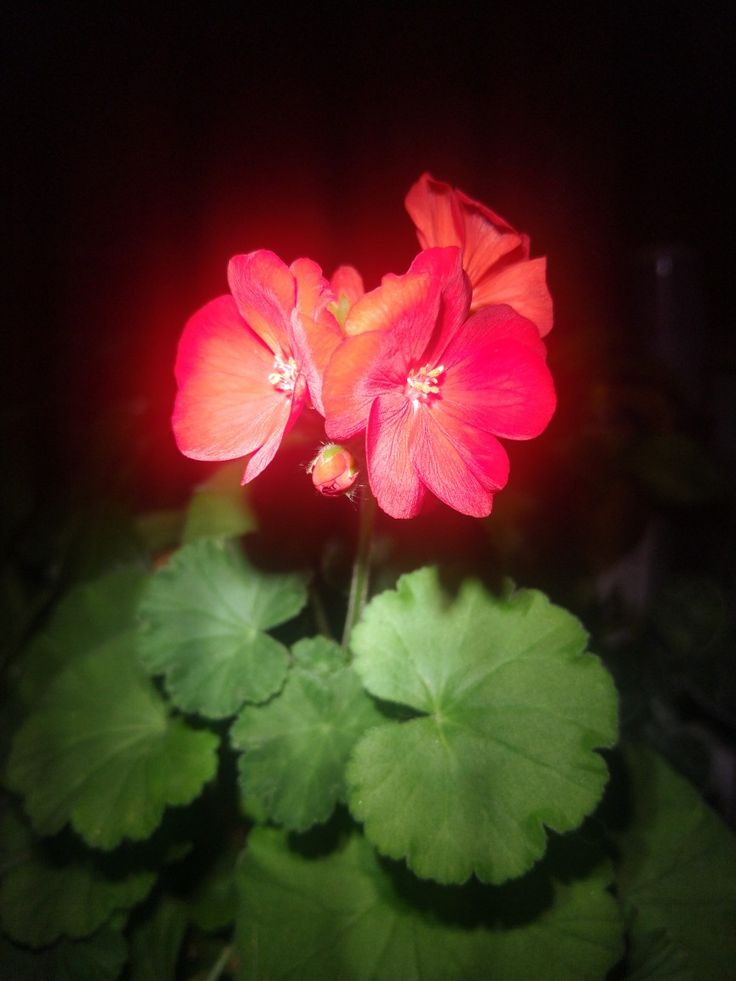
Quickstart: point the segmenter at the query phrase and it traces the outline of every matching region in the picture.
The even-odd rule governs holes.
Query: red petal
[[[400,276],[389,274],[383,277],[381,285],[363,296],[351,308],[345,323],[345,331],[350,337],[368,332],[389,330],[408,316],[412,317],[415,310],[423,307],[432,291],[432,284],[428,273],[418,273],[410,271]]]
[[[248,483],[260,474],[271,461],[279,448],[284,436],[292,427],[304,405],[304,395],[302,389],[302,394],[291,401],[284,397],[278,409],[274,411],[271,417],[271,429],[264,443],[250,458],[245,469],[242,480],[242,484]]]
[[[177,445],[185,455],[202,460],[227,460],[247,455],[275,439],[278,446],[292,410],[292,399],[284,393],[277,392],[267,379],[273,367],[273,354],[245,324],[230,295],[212,301],[192,316],[180,338],[175,371],[179,387],[172,419]],[[301,409],[303,397],[294,404]]]
[[[405,206],[416,227],[420,245],[425,249],[436,246],[462,246],[464,242],[463,230],[454,191],[450,185],[436,180],[428,173],[424,173],[408,192],[405,199]]]
[[[381,394],[393,389],[402,381],[396,376],[387,377],[380,369],[379,355],[385,342],[383,332],[370,332],[347,339],[334,353],[327,368],[322,393],[326,419],[325,426],[329,438],[339,440],[349,438],[366,427],[372,402]]]
[[[425,249],[417,256],[410,267],[410,272],[426,273],[440,290],[439,314],[430,345],[423,354],[423,359],[433,364],[436,360],[436,352],[441,352],[467,317],[470,304],[471,290],[469,281],[462,267],[462,253],[455,247]]]
[[[311,318],[318,318],[322,312],[335,298],[332,290],[319,265],[311,259],[301,258],[294,261],[289,268],[296,282],[296,296],[295,305],[299,312]]]
[[[552,378],[538,347],[544,348],[532,325],[505,307],[493,307],[470,318],[456,336],[442,356],[446,371],[441,389],[442,411],[474,429],[511,439],[528,439],[540,434],[547,425],[555,409],[556,399]]]
[[[463,191],[456,189],[455,192],[461,213],[466,215],[471,214],[475,214],[483,218],[488,222],[496,227],[499,231],[511,233],[515,235],[519,235],[525,248],[528,248],[528,236],[518,233],[511,224],[498,214],[485,205],[469,196]]]
[[[492,436],[460,424],[440,411],[443,404],[437,403],[432,407],[422,407],[418,410],[412,452],[415,467],[421,480],[432,493],[455,510],[471,516],[483,517],[491,513],[494,492],[502,488],[508,479],[509,465],[507,454],[499,442]]]
[[[391,393],[380,397],[372,404],[366,435],[366,451],[370,486],[379,505],[386,513],[395,518],[410,518],[416,516],[421,509],[424,496],[424,489],[412,462],[410,445],[412,440],[413,418],[414,411],[412,403],[403,394]]]
[[[339,302],[341,295],[346,295],[351,306],[366,293],[361,275],[354,267],[347,265],[342,265],[335,270],[330,282],[333,291]]]
[[[462,337],[458,337],[453,349],[459,357],[464,348],[464,343],[476,344],[476,337],[486,340],[492,337],[496,341],[508,337],[513,338],[524,344],[542,359],[546,359],[547,349],[539,334],[537,327],[530,321],[521,316],[508,305],[496,305],[483,308],[472,315],[464,324],[461,331]],[[450,356],[445,353],[443,360],[447,361]]]
[[[322,393],[325,372],[331,357],[343,340],[343,335],[337,323],[331,315],[325,313],[321,321],[295,314],[292,321],[292,333],[297,361],[306,380],[312,405],[324,416],[325,412]]]
[[[519,233],[503,218],[484,205],[446,183],[436,180],[426,172],[410,190],[405,199],[405,205],[417,229],[419,240],[423,248],[434,246],[460,246],[463,250],[463,265],[474,287],[499,261],[512,259],[527,260],[529,253],[528,237]]]
[[[553,322],[552,300],[546,282],[546,258],[539,258],[506,265],[497,272],[491,272],[474,286],[472,304],[475,309],[492,304],[507,304],[536,325],[541,336],[545,336],[551,329]]]
[[[228,269],[228,282],[239,311],[249,325],[275,353],[290,353],[290,317],[296,303],[296,285],[294,276],[282,260],[269,250],[259,250],[248,254],[235,256],[230,261]]]
[[[506,257],[510,257],[514,250],[519,250],[519,259],[528,257],[523,252],[523,240],[522,236],[487,209],[467,198],[462,208],[464,231],[464,255],[463,264],[474,287],[495,266]],[[502,224],[498,225],[490,219],[489,214]]]

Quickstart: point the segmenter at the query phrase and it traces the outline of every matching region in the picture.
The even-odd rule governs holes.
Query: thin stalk
[[[334,636],[331,629],[323,601],[313,580],[309,587],[309,597],[316,626],[320,634],[332,640]]]
[[[226,967],[233,951],[232,946],[226,946],[222,951],[219,957],[206,977],[205,981],[218,981]]]
[[[372,538],[376,506],[375,499],[369,490],[365,490],[361,497],[359,512],[359,529],[356,553],[353,565],[349,597],[342,641],[343,648],[347,650],[353,628],[360,618],[367,599],[370,573]]]

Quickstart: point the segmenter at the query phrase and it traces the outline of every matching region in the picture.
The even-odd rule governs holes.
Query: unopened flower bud
[[[310,464],[307,472],[311,474],[315,488],[322,494],[326,496],[336,496],[349,491],[357,479],[358,473],[354,458],[350,452],[340,445],[331,443],[324,446]]]

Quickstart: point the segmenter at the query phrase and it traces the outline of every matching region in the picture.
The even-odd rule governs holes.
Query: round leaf
[[[90,862],[52,862],[44,855],[41,843],[13,811],[9,809],[0,820],[0,923],[4,932],[15,941],[33,947],[45,946],[64,936],[75,939],[89,936],[106,922],[114,911],[129,908],[139,902],[148,894],[156,875],[149,871],[133,871],[126,875],[113,878],[104,874]]]
[[[206,537],[237,536],[255,530],[257,522],[247,503],[246,490],[241,484],[243,464],[241,459],[217,468],[209,478],[196,488],[186,511],[182,540],[187,543]]]
[[[529,978],[558,978],[599,981],[620,957],[622,929],[617,905],[607,890],[609,876],[604,868],[564,884],[535,873],[534,880],[503,888],[481,887],[450,889],[416,881],[409,873],[380,862],[366,840],[356,833],[329,855],[311,859],[289,848],[287,836],[273,829],[258,828],[252,832],[239,870],[240,904],[236,935],[244,979],[267,978],[280,981],[323,981],[326,977],[348,981],[447,981],[461,978],[465,981],[517,981]]]
[[[618,839],[622,862],[617,877],[619,890],[632,925],[634,947],[641,959],[653,963],[665,941],[672,961],[676,956],[699,981],[719,981],[732,975],[736,958],[736,838],[705,804],[695,790],[661,758],[649,750],[630,748],[626,754],[632,815],[628,826]]]
[[[125,838],[142,839],[150,835],[160,821],[166,806],[189,803],[215,773],[217,737],[208,731],[194,731],[178,719],[169,718],[167,708],[140,669],[133,655],[133,634],[125,634],[71,663],[51,684],[41,707],[25,721],[15,736],[8,765],[8,777],[12,788],[25,796],[25,807],[36,830],[50,836],[69,822],[93,846],[110,849]]]
[[[63,935],[72,939],[88,936],[106,922],[115,910],[128,908],[140,902],[148,893],[156,876],[151,872],[137,872],[119,879],[109,879],[98,872],[91,863],[70,864],[58,867],[38,861],[29,861],[6,875],[0,883],[0,921],[5,932],[14,940],[32,947],[45,946]]]
[[[349,804],[355,816],[364,822],[367,836],[385,855],[405,859],[418,875],[447,883],[465,881],[473,872],[483,881],[497,883],[524,873],[546,851],[545,825],[561,833],[576,828],[600,800],[607,778],[607,767],[594,748],[612,746],[618,733],[615,686],[597,658],[585,652],[587,636],[577,620],[536,592],[522,591],[502,600],[488,595],[477,582],[466,582],[453,602],[447,600],[434,569],[424,569],[400,579],[397,589],[373,599],[353,633],[354,665],[372,695],[410,707],[419,717],[375,727],[359,740],[348,768]]]
[[[80,941],[61,940],[52,946],[37,952],[18,947],[0,937],[0,977],[17,981],[91,981],[117,981],[127,957],[126,943],[119,929],[107,925],[91,937]]]
[[[19,688],[25,702],[32,702],[42,695],[52,678],[74,658],[89,651],[103,642],[131,628],[136,610],[147,575],[140,567],[130,566],[114,571],[88,583],[76,586],[61,600],[45,630],[38,634],[25,654]]]
[[[307,602],[303,578],[294,574],[266,574],[250,566],[236,542],[207,538],[180,549],[148,583],[140,608],[139,657],[150,674],[164,674],[166,687],[174,703],[184,711],[200,713],[210,718],[222,718],[235,714],[245,701],[263,702],[281,688],[288,668],[288,652],[284,646],[264,632],[294,617]]]
[[[383,718],[362,688],[359,678],[347,663],[339,645],[322,638],[299,642],[294,648],[295,664],[282,692],[266,706],[245,707],[231,729],[233,746],[244,751],[239,762],[241,785],[246,801],[253,798],[271,819],[292,830],[305,830],[314,823],[327,820],[344,791],[345,764],[356,739],[367,729]]]

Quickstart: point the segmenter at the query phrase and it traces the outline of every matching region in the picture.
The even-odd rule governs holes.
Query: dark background
[[[26,2],[4,5],[4,33],[9,42],[5,165],[9,168],[10,248],[6,266],[12,287],[3,333],[2,408],[8,467],[23,471],[40,500],[76,483],[80,461],[94,456],[102,434],[108,469],[127,469],[134,456],[140,503],[167,503],[199,472],[177,454],[168,430],[175,345],[184,320],[202,303],[225,290],[226,261],[234,253],[267,246],[289,261],[301,254],[316,258],[328,273],[341,261],[356,264],[372,287],[384,271],[404,272],[417,247],[402,201],[408,186],[426,169],[482,200],[532,236],[533,255],[547,254],[557,314],[549,352],[561,392],[557,426],[578,425],[594,386],[662,359],[718,444],[733,450],[732,220],[724,201],[733,173],[727,156],[731,27],[724,5],[678,2],[566,4],[490,3],[478,8],[456,4],[345,5],[336,15],[309,4],[289,13],[279,4],[102,6],[98,9]],[[657,283],[667,278],[664,306]]]

